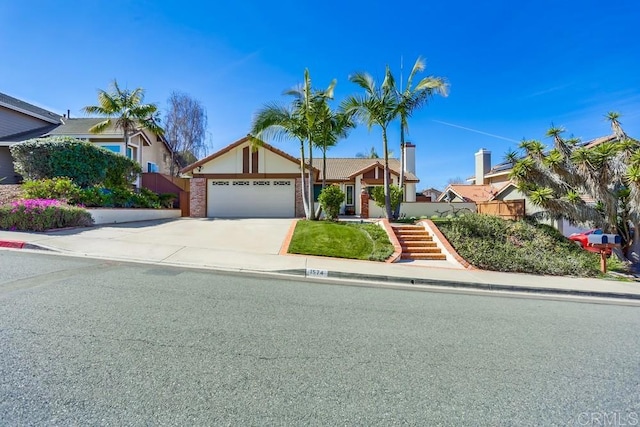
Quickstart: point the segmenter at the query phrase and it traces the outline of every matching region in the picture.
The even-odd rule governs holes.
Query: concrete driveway
[[[208,219],[182,218],[177,220],[147,221],[38,233],[15,233],[4,232],[8,239],[18,239],[47,248],[74,254],[114,259],[210,266],[225,266],[229,268],[243,269],[250,265],[254,265],[269,269],[276,259],[294,219]],[[298,264],[293,266],[286,265],[277,268],[299,268]]]

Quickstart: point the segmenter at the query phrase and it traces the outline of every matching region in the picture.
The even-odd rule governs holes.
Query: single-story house
[[[266,143],[254,148],[249,138],[245,137],[202,159],[182,169],[182,175],[190,178],[190,217],[304,217],[299,159]],[[326,158],[326,183],[340,186],[345,195],[341,213],[360,215],[363,208],[361,193],[372,187],[383,185],[383,166],[380,159],[354,158]],[[406,201],[415,201],[415,187],[419,180],[415,175],[415,145],[407,143],[405,147],[406,164],[405,177],[405,187]],[[322,186],[323,164],[321,157],[313,159],[312,172],[314,184],[314,196],[316,200]],[[389,159],[392,183],[399,185],[400,160]]]

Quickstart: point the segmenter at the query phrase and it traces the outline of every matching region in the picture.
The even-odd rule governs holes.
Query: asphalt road
[[[0,250],[0,425],[564,425],[640,425],[640,309],[636,307],[434,293],[342,286],[64,257]]]

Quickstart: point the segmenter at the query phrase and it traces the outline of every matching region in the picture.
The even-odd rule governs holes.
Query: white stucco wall
[[[95,208],[97,209],[88,208],[87,210],[92,216],[95,225],[120,223],[140,221],[155,220],[177,218],[181,217],[181,213],[180,209],[129,209],[107,208]]]
[[[476,207],[475,203],[457,203],[435,202],[402,202],[400,213],[405,215],[408,217],[415,217],[417,218],[422,216],[431,217],[435,215],[440,216],[445,216],[461,209],[467,209],[472,212],[476,213]],[[378,207],[374,201],[370,199],[369,206],[369,217],[372,218],[385,217],[383,208]]]

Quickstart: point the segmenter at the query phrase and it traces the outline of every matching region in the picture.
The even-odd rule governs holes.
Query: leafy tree
[[[403,199],[403,193],[402,189],[398,186],[391,184],[390,189],[391,208],[396,209],[401,203]],[[371,195],[377,206],[384,208],[386,197],[385,199],[384,187],[378,186],[372,188]]]
[[[428,100],[437,94],[444,96],[448,96],[448,85],[444,78],[432,76],[424,77],[413,87],[413,81],[417,73],[423,72],[426,66],[424,58],[418,57],[408,77],[406,88],[399,91],[400,101],[398,107],[400,124],[401,169],[399,183],[400,188],[404,188],[405,174],[405,166],[406,160],[404,156],[405,133],[409,132],[408,120],[415,111],[421,108],[428,103]],[[394,211],[394,217],[398,217],[400,212],[400,203]]]
[[[82,109],[86,114],[96,114],[107,118],[103,121],[98,123],[88,130],[91,132],[98,134],[103,132],[107,129],[114,123],[116,128],[122,130],[124,135],[125,147],[129,147],[131,133],[141,128],[145,128],[158,135],[162,135],[164,133],[163,129],[159,126],[154,118],[157,112],[157,107],[153,104],[144,104],[144,91],[141,87],[133,90],[121,89],[115,79],[111,85],[110,91],[98,90],[98,105],[87,106]]]
[[[365,90],[363,95],[355,95],[348,98],[343,102],[342,107],[344,111],[355,114],[355,117],[366,123],[370,130],[375,124],[381,128],[384,158],[384,194],[385,202],[384,206],[386,218],[392,218],[390,191],[389,160],[387,131],[389,124],[399,116],[399,100],[394,78],[387,65],[383,83],[378,87],[375,81],[368,73],[360,72],[350,76],[350,80]]]
[[[168,143],[172,150],[171,154],[172,158],[170,170],[170,174],[174,176],[176,158],[194,161],[204,155],[206,151],[206,145],[205,141],[207,124],[207,117],[206,110],[200,102],[189,95],[184,93],[173,91],[168,100],[169,106],[165,118],[165,133]]]
[[[564,128],[552,126],[547,132],[547,136],[553,139],[553,148],[547,151],[545,146],[539,141],[525,140],[519,145],[524,155],[515,162],[511,175],[518,187],[534,204],[544,208],[547,216],[557,219],[565,218],[574,223],[591,223],[609,233],[620,233],[626,243],[623,251],[631,244],[629,226],[629,221],[638,222],[639,203],[637,197],[640,179],[635,180],[634,167],[640,166],[640,144],[626,136],[620,125],[618,113],[609,113],[613,135],[606,140],[589,146],[580,144],[578,139],[563,139]],[[596,204],[586,203],[584,198],[595,200]]]
[[[338,216],[341,205],[345,199],[345,193],[336,185],[330,185],[330,186],[323,188],[318,198],[318,200],[325,214],[329,220],[336,220]]]

